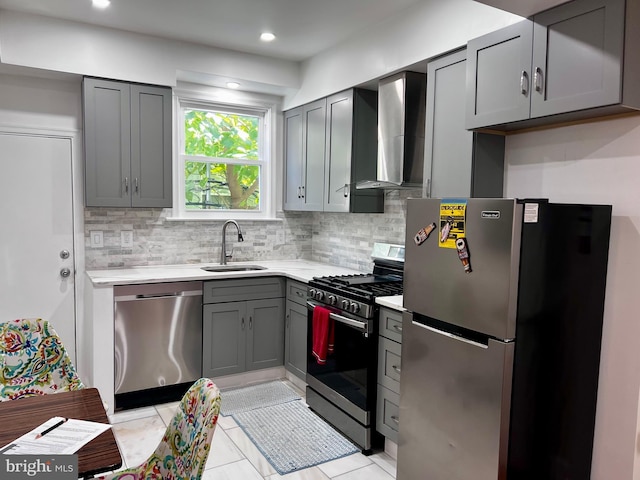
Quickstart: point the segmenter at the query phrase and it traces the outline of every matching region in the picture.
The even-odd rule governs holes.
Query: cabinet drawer
[[[294,302],[301,305],[306,305],[306,301],[307,295],[306,291],[307,285],[303,283],[289,280],[287,282],[287,291],[286,296],[287,300]]]
[[[204,282],[203,303],[215,303],[276,298],[284,297],[284,279],[277,277],[260,277],[258,278],[248,278],[228,280],[213,280]]]
[[[380,308],[379,323],[380,321],[380,335],[396,342],[402,342],[402,312],[386,308]]]
[[[399,426],[399,407],[400,399],[398,394],[382,386],[378,385],[377,394],[376,429],[382,434],[390,440],[397,443],[397,439]]]
[[[383,337],[379,337],[378,383],[397,393],[400,391],[401,352],[401,344],[394,342]]]

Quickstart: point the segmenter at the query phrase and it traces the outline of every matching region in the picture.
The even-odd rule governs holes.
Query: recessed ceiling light
[[[240,86],[240,84],[236,82],[227,82],[226,84],[228,88],[233,89],[238,89]]]
[[[110,4],[110,0],[92,0],[93,6],[97,8],[105,8],[109,6]]]
[[[264,42],[269,42],[273,41],[276,37],[273,33],[267,32],[265,32],[260,35],[260,40]]]

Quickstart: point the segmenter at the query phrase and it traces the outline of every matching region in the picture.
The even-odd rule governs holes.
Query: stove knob
[[[331,305],[336,305],[337,303],[337,299],[335,295],[329,295],[328,299],[328,303]]]
[[[316,300],[321,301],[323,301],[325,296],[323,292],[318,290],[315,295]]]
[[[345,299],[346,300],[342,300],[341,304],[341,308],[344,310],[348,310],[349,308],[349,301]]]
[[[312,288],[308,290],[308,293],[309,297],[314,298],[315,298],[316,294],[316,289]]]
[[[350,305],[350,311],[353,313],[358,313],[360,310],[360,305],[354,302],[353,301]]]

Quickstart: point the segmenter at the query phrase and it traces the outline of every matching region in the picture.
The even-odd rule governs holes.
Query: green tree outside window
[[[202,161],[189,160],[185,162],[185,207],[192,210],[213,209],[231,209],[256,210],[260,208],[260,201],[259,128],[260,118],[256,116],[201,110],[184,110],[185,143],[184,148],[184,155],[204,157]]]

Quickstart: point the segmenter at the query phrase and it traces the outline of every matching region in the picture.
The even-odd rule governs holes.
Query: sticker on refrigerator
[[[456,241],[456,246],[458,253],[459,258],[461,262],[466,273],[471,273],[472,269],[471,270],[470,257],[467,242],[465,237],[459,237]]]
[[[420,245],[429,238],[430,234],[438,227],[435,223],[431,223],[431,224],[421,229],[416,233],[414,237],[414,241],[416,245]]]
[[[539,213],[539,203],[525,203],[524,208],[524,223],[538,223]]]
[[[456,249],[456,240],[461,237],[465,237],[465,223],[467,199],[442,199],[440,206],[439,239],[439,247],[446,248]]]

